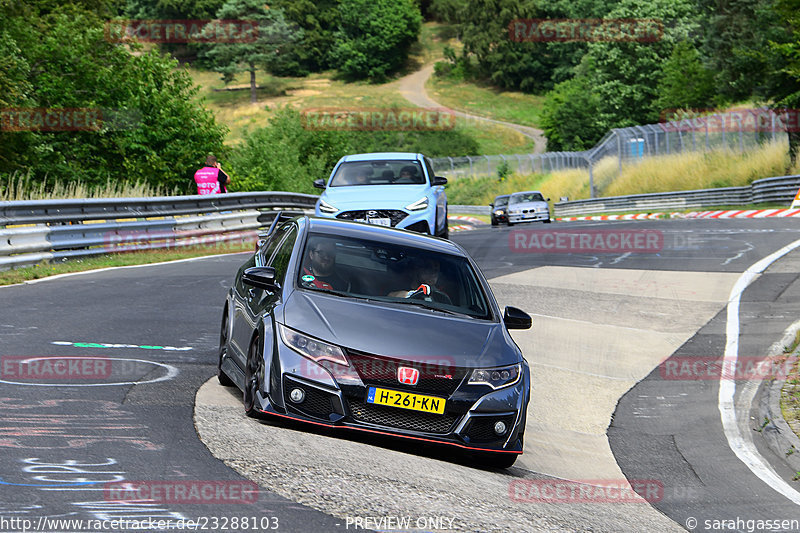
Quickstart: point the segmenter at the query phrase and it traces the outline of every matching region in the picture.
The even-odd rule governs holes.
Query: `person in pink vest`
[[[206,159],[205,166],[195,172],[194,179],[197,185],[197,195],[217,194],[223,192],[227,192],[226,186],[231,182],[230,178],[221,168],[221,166],[214,155],[209,155]]]

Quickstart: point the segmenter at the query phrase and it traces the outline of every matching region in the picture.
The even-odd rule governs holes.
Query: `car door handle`
[[[256,298],[256,291],[254,288],[250,288],[249,290],[248,288],[248,295],[250,299],[252,299]]]

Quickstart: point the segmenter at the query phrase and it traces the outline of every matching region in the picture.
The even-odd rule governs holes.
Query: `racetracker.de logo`
[[[673,357],[659,364],[659,371],[661,378],[665,380],[688,381],[715,380],[740,380],[744,381],[757,380],[787,379],[793,369],[793,362],[784,356],[768,357],[739,357],[735,359],[725,359],[721,357]]]
[[[674,108],[662,110],[659,126],[664,131],[709,133],[732,132],[771,132],[775,131],[800,132],[800,110],[788,108],[778,109],[754,108],[744,108],[725,110],[709,108],[679,109]]]
[[[515,42],[657,42],[663,37],[663,22],[658,19],[515,19],[510,22],[508,27],[509,39]]]
[[[26,381],[79,380],[95,380],[109,377],[112,372],[112,360],[108,358],[92,357],[24,356],[3,356],[0,360],[0,378],[5,380]]]
[[[664,486],[660,481],[654,480],[582,480],[578,481],[517,479],[510,482],[509,489],[509,496],[512,501],[522,503],[626,503],[659,502],[664,498]]]
[[[142,120],[139,113],[135,111],[98,108],[0,108],[0,131],[20,131],[55,132],[117,130],[132,129],[138,126]]]
[[[257,484],[247,481],[181,480],[183,481],[125,481],[106,483],[103,487],[105,502],[146,502],[162,504],[250,504],[258,501],[259,493],[259,488]]]
[[[117,43],[136,40],[140,42],[159,43],[251,43],[257,40],[259,28],[256,22],[245,20],[143,20],[122,19],[105,22],[104,32],[106,40],[113,43]]]
[[[655,230],[550,230],[519,229],[509,232],[509,246],[512,252],[521,253],[658,253],[663,249],[664,241],[663,232]]]
[[[450,130],[455,127],[456,117],[453,111],[446,109],[405,108],[393,108],[381,109],[375,108],[353,109],[333,108],[305,109],[301,114],[301,122],[304,128],[310,130],[371,131],[439,131]]]

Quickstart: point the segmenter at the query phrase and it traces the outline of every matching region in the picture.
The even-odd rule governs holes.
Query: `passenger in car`
[[[431,258],[418,258],[411,261],[411,289],[392,291],[387,296],[406,298],[417,298],[452,305],[452,301],[448,294],[439,287],[440,268],[440,264],[438,260]]]
[[[350,291],[350,283],[339,275],[336,271],[335,257],[336,253],[336,245],[332,240],[326,239],[310,240],[307,246],[307,256],[301,280],[305,286],[342,291]]]
[[[407,165],[402,168],[398,177],[396,181],[401,181],[407,183],[421,183],[424,181],[417,174],[417,168],[412,165]]]

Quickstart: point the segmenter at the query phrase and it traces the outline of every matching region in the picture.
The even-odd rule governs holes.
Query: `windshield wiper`
[[[458,316],[473,318],[471,315],[465,314],[431,305],[424,301],[416,300],[394,300],[389,303],[396,303],[406,305],[412,305],[440,312],[451,315]]]

